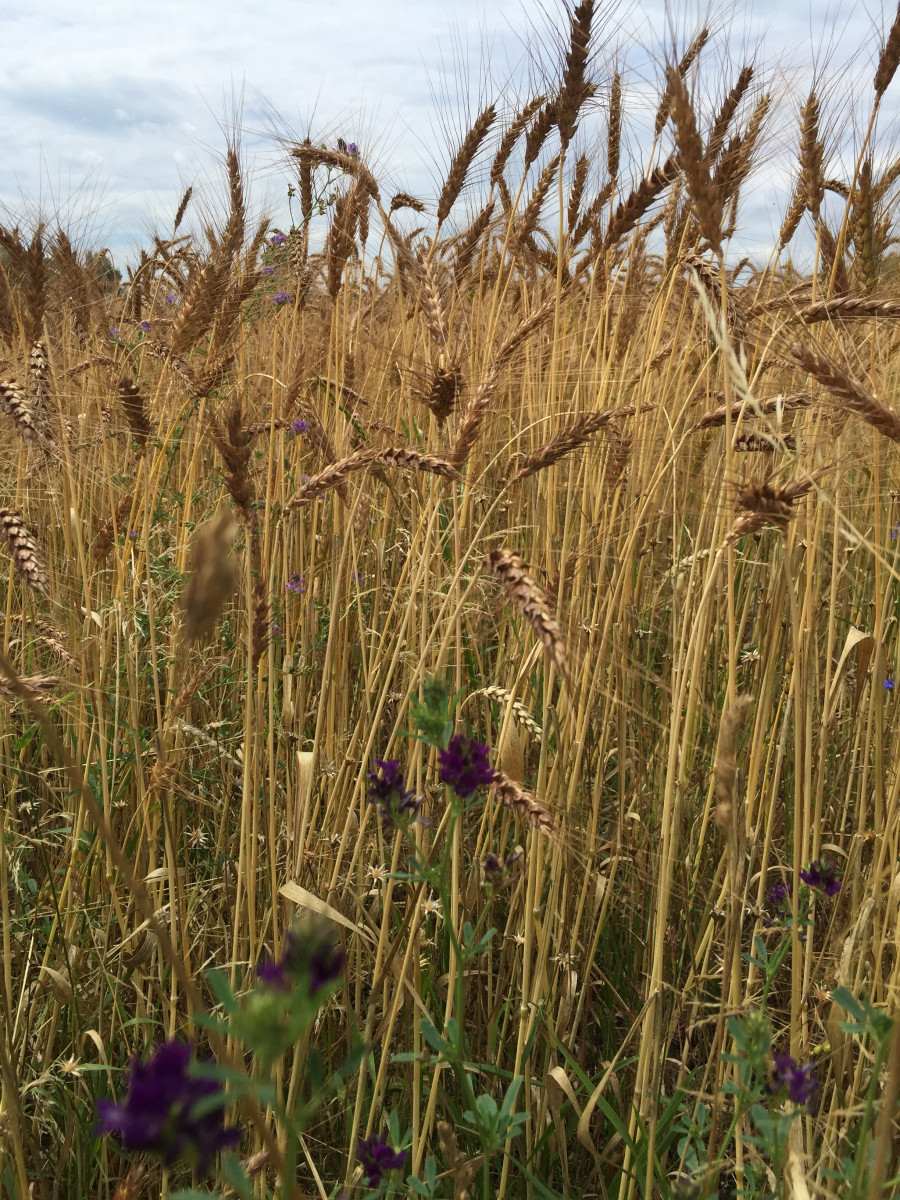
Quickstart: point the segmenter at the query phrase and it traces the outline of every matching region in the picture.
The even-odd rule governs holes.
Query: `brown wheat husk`
[[[642,179],[625,200],[618,205],[608,225],[600,247],[600,253],[610,250],[631,233],[653,203],[678,174],[678,167],[674,157],[670,156],[662,165],[653,169],[649,176]]]
[[[393,214],[396,211],[402,208],[408,208],[420,213],[425,212],[425,206],[423,202],[410,194],[403,192],[397,192],[391,199],[389,209],[389,214]]]
[[[859,416],[884,436],[900,442],[900,416],[892,409],[880,402],[847,372],[813,349],[798,343],[790,347],[791,354],[817,381],[842,402],[845,408]]]
[[[0,507],[0,529],[7,539],[11,556],[17,570],[29,588],[42,595],[47,596],[49,592],[48,579],[35,541],[25,525],[22,515],[19,511]]]
[[[879,101],[889,86],[900,64],[900,5],[894,19],[888,37],[880,55],[874,79],[874,88],[877,102]]]
[[[667,73],[672,119],[675,129],[679,165],[684,174],[695,217],[702,235],[717,253],[721,250],[723,199],[710,174],[710,164],[698,131],[693,107],[684,81],[673,67]]]
[[[570,38],[563,69],[562,86],[556,107],[556,121],[564,153],[574,136],[580,112],[585,103],[594,95],[596,88],[587,78],[587,67],[590,50],[591,28],[595,10],[594,0],[582,0],[571,10],[570,27]]]
[[[818,217],[824,196],[824,146],[819,135],[819,120],[820,108],[818,99],[814,90],[810,94],[801,112],[800,169],[799,191],[803,194],[805,205],[814,217]]]
[[[678,77],[683,80],[705,45],[709,37],[709,30],[705,26],[695,38],[678,64],[676,73]],[[658,138],[663,129],[668,118],[672,98],[667,79],[667,85],[662,95],[654,123],[654,137]]]
[[[458,284],[469,268],[476,251],[481,244],[488,230],[495,205],[495,201],[491,200],[481,211],[468,229],[458,239],[453,266],[455,279]]]
[[[36,436],[34,414],[20,387],[12,380],[0,381],[0,408],[12,418],[17,432],[24,442],[32,442]]]
[[[544,647],[548,656],[560,672],[564,674],[565,648],[560,629],[554,617],[546,594],[529,573],[523,560],[517,553],[501,547],[490,552],[484,559],[485,564],[501,582],[509,598],[519,609]]]
[[[601,429],[608,425],[615,414],[612,409],[603,412],[586,414],[565,428],[552,439],[524,458],[516,473],[509,481],[508,486],[551,466],[584,444]]]
[[[133,492],[128,492],[120,498],[113,513],[100,529],[95,540],[92,550],[92,556],[95,562],[99,563],[103,561],[111,549],[117,535],[124,528],[124,523],[131,513],[135,497]]]
[[[867,297],[840,296],[827,300],[818,301],[803,308],[798,315],[807,324],[828,320],[845,320],[883,318],[900,318],[900,301],[886,300],[879,300]]]
[[[238,579],[238,565],[230,552],[237,532],[237,524],[232,513],[224,510],[196,530],[192,536],[189,576],[181,597],[181,604],[184,616],[183,629],[185,640],[189,643],[196,642],[212,630],[225,604],[236,590]]]
[[[542,836],[549,838],[553,837],[555,830],[555,823],[551,814],[524,785],[511,779],[499,770],[495,770],[494,778],[490,786],[492,792],[503,805],[511,809],[520,819],[533,828]]]
[[[617,180],[619,171],[621,148],[622,114],[622,80],[618,69],[614,75],[611,87],[607,135],[607,172],[609,179],[613,184]]]
[[[586,155],[580,155],[577,160],[566,212],[566,224],[570,232],[574,230],[577,220],[590,165],[590,158]]]
[[[325,493],[344,484],[349,476],[360,471],[392,467],[421,471],[452,480],[460,480],[460,474],[450,463],[435,457],[404,448],[365,449],[334,463],[318,474],[311,477],[288,501],[282,510],[280,521],[297,508],[313,501]]]
[[[145,451],[151,428],[146,411],[145,400],[140,390],[131,378],[125,376],[119,381],[118,392],[133,438],[141,453]]]
[[[515,146],[532,117],[539,111],[544,104],[546,99],[545,95],[539,95],[528,102],[506,130],[501,138],[497,152],[492,163],[489,177],[490,187],[497,187],[502,180],[503,173]]]
[[[438,225],[442,224],[449,214],[461,191],[473,159],[489,131],[496,117],[495,105],[489,105],[478,117],[453,159],[446,179],[440,194],[437,207]]]
[[[767,482],[742,485],[738,490],[735,505],[735,519],[726,541],[731,542],[744,535],[754,533],[767,526],[773,526],[784,534],[790,522],[796,515],[795,502],[810,492],[817,481],[832,468],[825,467],[777,487]]]
[[[759,410],[766,415],[782,410],[789,411],[806,407],[812,403],[813,397],[807,393],[794,393],[785,396],[780,394],[757,401]],[[689,432],[723,426],[728,422],[729,406],[723,405],[706,413],[690,428]],[[747,416],[753,416],[756,411],[753,406],[735,402],[730,407],[730,414],[732,421],[737,420],[742,412]]]
[[[18,676],[17,683],[25,688],[31,694],[37,696],[44,695],[64,682],[55,676],[35,674],[26,676]],[[20,692],[0,673],[0,696],[9,699],[20,698]]]

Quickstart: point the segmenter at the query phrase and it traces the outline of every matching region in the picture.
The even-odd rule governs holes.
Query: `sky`
[[[0,221],[28,226],[38,211],[55,218],[84,245],[109,246],[121,267],[155,228],[166,231],[186,185],[196,186],[198,219],[222,204],[222,162],[230,131],[240,127],[242,154],[256,207],[288,226],[285,198],[291,172],[281,139],[354,140],[386,191],[408,190],[433,204],[453,148],[481,107],[498,98],[505,114],[540,89],[559,60],[567,22],[562,0],[282,0],[266,7],[239,0],[92,0],[82,7],[65,0],[41,0],[40,5],[0,5],[0,37],[6,50],[0,66],[0,108],[4,137],[4,168],[0,182]],[[617,62],[625,73],[626,163],[640,173],[666,55],[681,50],[705,22],[714,35],[701,60],[700,86],[722,90],[748,59],[779,98],[773,145],[744,204],[738,251],[764,254],[777,233],[795,176],[796,116],[814,77],[822,93],[832,174],[847,173],[853,138],[868,115],[874,62],[896,11],[892,4],[827,0],[758,0],[729,9],[658,0],[601,2],[595,26],[601,33],[593,65],[601,93],[581,132],[581,149],[604,137],[603,86]],[[886,98],[875,156],[891,160],[900,76]],[[859,98],[855,130],[849,97]]]

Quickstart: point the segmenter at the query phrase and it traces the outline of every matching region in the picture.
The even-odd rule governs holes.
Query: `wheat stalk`
[[[432,456],[404,448],[365,449],[334,463],[318,474],[309,478],[304,484],[287,502],[281,512],[281,522],[293,510],[318,498],[328,491],[342,485],[350,475],[362,471],[390,467],[421,471],[452,480],[460,480],[459,472],[450,463]]]

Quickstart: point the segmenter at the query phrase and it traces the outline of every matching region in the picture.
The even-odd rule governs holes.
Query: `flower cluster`
[[[168,292],[165,296],[165,303],[170,306],[176,303],[177,299],[175,295]]]
[[[339,979],[344,966],[345,958],[343,951],[335,939],[327,922],[310,922],[288,931],[284,943],[282,957],[276,961],[272,958],[258,967],[256,976],[268,987],[281,991],[289,991],[292,985],[305,983],[310,997],[314,996],[324,988]]]
[[[135,1059],[131,1062],[128,1089],[124,1102],[118,1105],[110,1100],[98,1100],[97,1135],[116,1133],[128,1151],[145,1151],[159,1156],[166,1167],[183,1157],[187,1158],[201,1175],[205,1175],[217,1151],[235,1144],[239,1138],[238,1130],[224,1128],[224,1094],[216,1081],[193,1077],[188,1072],[192,1051],[189,1043],[172,1041],[161,1044],[146,1062]],[[222,1096],[223,1104],[209,1107],[210,1098]]]
[[[524,857],[524,852],[521,847],[502,862],[494,853],[489,853],[484,860],[483,865],[484,880],[485,884],[495,891],[504,885],[510,872]]]
[[[472,739],[465,735],[459,734],[452,736],[446,749],[439,751],[440,779],[452,788],[461,799],[469,799],[480,786],[486,786],[493,782],[496,773],[488,761],[489,747]]]
[[[776,1057],[769,1089],[774,1093],[786,1091],[789,1099],[796,1105],[808,1105],[818,1086],[812,1061],[799,1066],[789,1054]]]
[[[307,590],[304,577],[295,571],[285,586],[287,590],[297,594],[305,594]]]
[[[281,247],[287,242],[287,235],[280,230],[276,230],[268,239],[269,243],[272,247]]]
[[[151,323],[145,320],[140,323],[140,327],[142,331],[146,332],[150,332],[154,329]]]
[[[374,1188],[379,1187],[386,1172],[403,1167],[406,1160],[406,1152],[393,1150],[387,1143],[386,1138],[373,1134],[367,1139],[360,1141],[358,1148],[358,1157],[369,1187]]]
[[[841,885],[835,864],[825,860],[815,860],[805,869],[800,871],[800,878],[807,886],[828,896],[833,896],[840,892]]]
[[[358,145],[354,142],[347,142],[342,138],[338,138],[337,143],[337,150],[341,153],[353,158],[359,157]]]
[[[300,418],[292,420],[290,428],[288,431],[288,436],[295,436],[307,432],[308,428],[308,423],[304,420]]]
[[[284,291],[280,291],[271,297],[271,303],[278,305],[288,303],[293,301],[293,296],[292,296]]]
[[[768,889],[767,900],[770,912],[765,924],[771,926],[786,921],[791,917],[791,900],[792,894],[790,886],[784,881],[780,881]]]
[[[262,275],[269,276],[273,275],[275,272],[275,267],[268,265],[270,266],[264,266],[261,271]]]
[[[398,760],[374,759],[378,771],[368,773],[367,801],[377,809],[382,820],[388,824],[392,824],[398,815],[409,813],[416,814],[421,807],[422,801],[416,798],[414,791],[407,789]]]

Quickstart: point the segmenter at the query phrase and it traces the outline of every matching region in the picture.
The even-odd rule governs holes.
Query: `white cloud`
[[[77,8],[67,0],[44,0],[0,15],[0,34],[7,51],[0,75],[0,97],[5,113],[5,158],[0,200],[15,213],[24,198],[61,204],[83,186],[82,203],[97,197],[96,164],[101,164],[107,202],[100,215],[104,239],[123,251],[141,240],[149,223],[168,224],[186,183],[215,178],[226,139],[222,128],[242,91],[247,163],[258,169],[261,192],[280,205],[288,174],[278,175],[278,148],[264,136],[274,110],[294,135],[344,136],[358,141],[380,175],[433,200],[450,154],[445,141],[458,138],[467,120],[512,80],[511,102],[532,92],[540,82],[539,60],[552,63],[556,56],[548,30],[548,10],[564,28],[563,10],[536,0],[332,0],[329,4],[284,0],[269,9],[243,0],[96,0]],[[830,83],[823,99],[833,127],[854,83],[868,101],[878,42],[864,5],[810,0],[810,6],[762,0],[753,7],[740,6],[727,18],[734,74],[746,54],[794,96],[795,109],[810,82],[809,65],[816,59]],[[638,130],[652,120],[660,67],[674,27],[684,45],[709,7],[688,5],[671,21],[662,0],[648,0],[640,7],[606,4],[599,15],[611,56],[629,46],[635,31],[646,50],[629,56],[630,144],[636,164],[643,161]],[[744,208],[748,244],[766,244],[780,223],[791,181],[794,127],[786,120],[782,160],[769,164]],[[705,70],[713,75],[725,52],[710,48]],[[877,13],[882,28],[888,27],[894,11]],[[604,119],[598,114],[595,131],[602,137]]]

